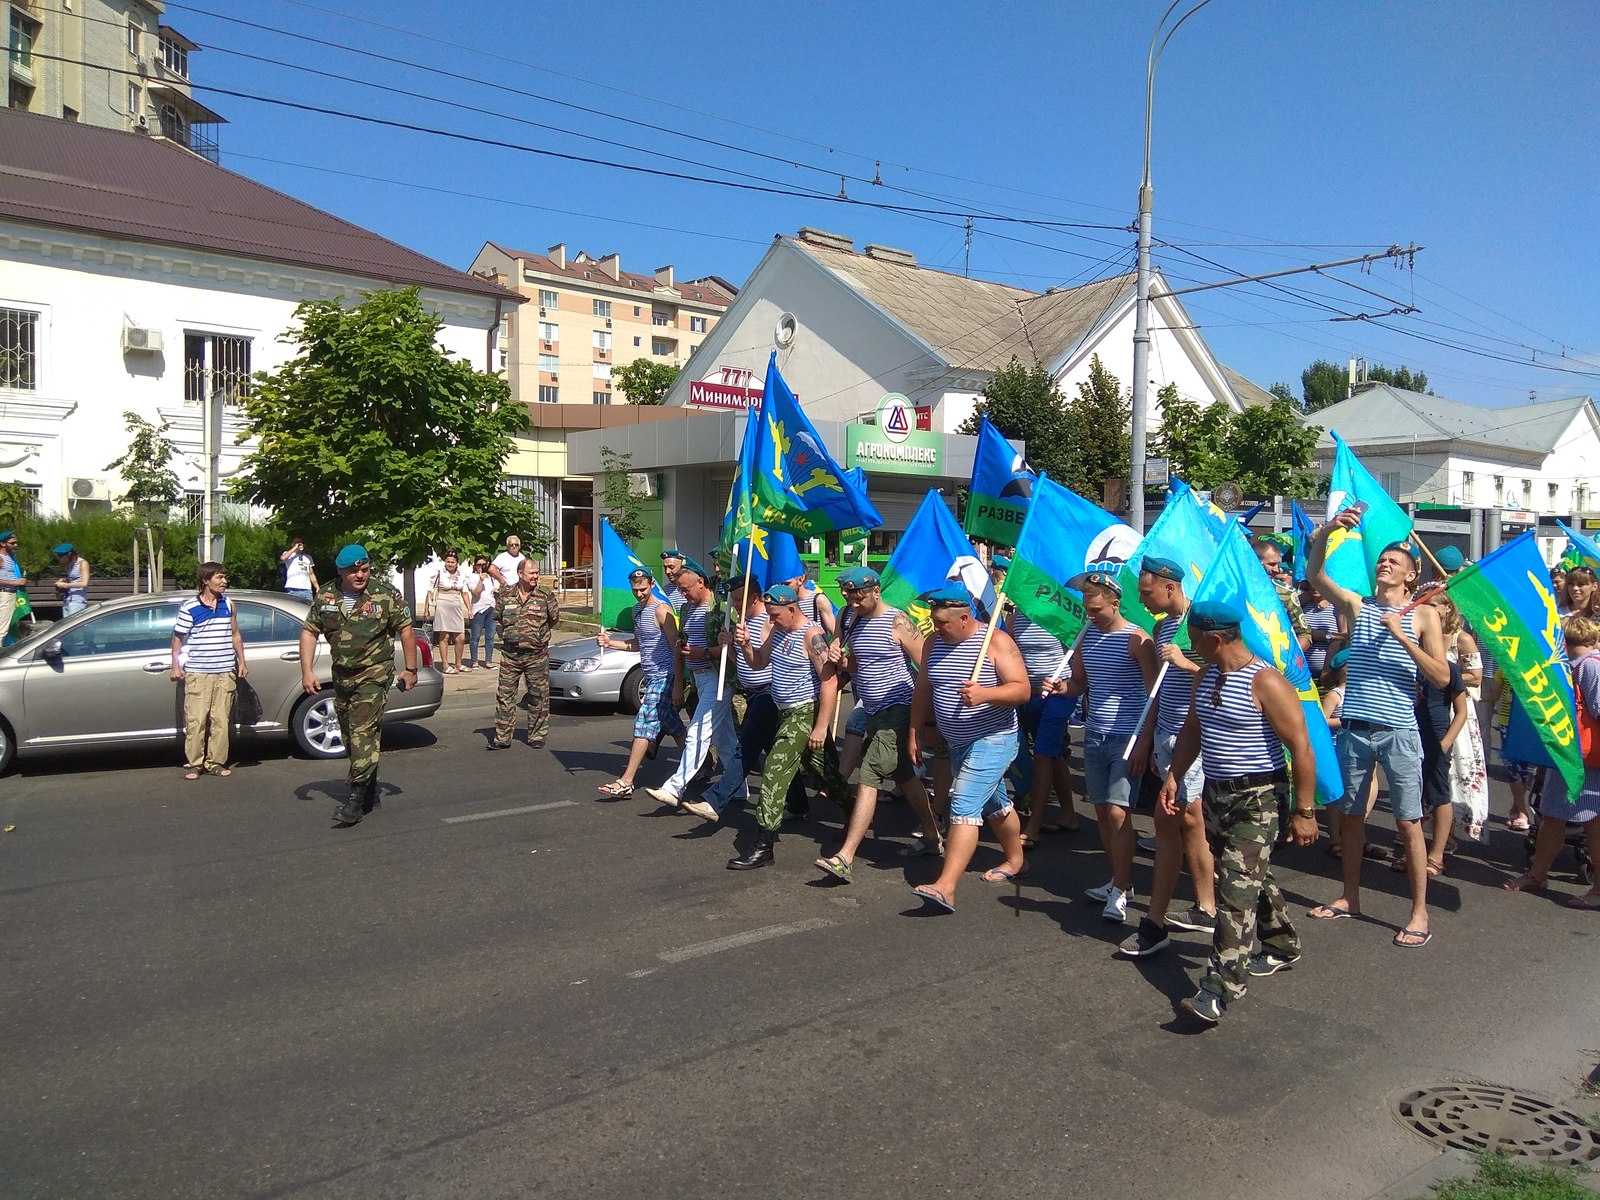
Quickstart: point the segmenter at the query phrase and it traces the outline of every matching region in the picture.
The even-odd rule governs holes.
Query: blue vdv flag
[[[981,421],[968,495],[964,526],[969,535],[1007,546],[1014,546],[1019,536],[1038,477],[1027,465],[1023,457],[991,423],[986,413]]]
[[[735,544],[732,553],[730,579],[745,573],[747,565],[759,588],[764,591],[776,583],[802,576],[806,571],[793,535],[756,526],[750,537]],[[754,544],[753,557],[751,553],[752,540]]]
[[[614,529],[608,519],[601,518],[601,575],[600,604],[603,627],[627,631],[633,629],[633,598],[629,576],[635,569],[648,569]],[[666,596],[658,581],[652,591],[660,599],[665,600]]]
[[[1214,601],[1224,603],[1245,615],[1240,632],[1250,650],[1284,675],[1301,700],[1315,763],[1318,802],[1326,805],[1343,797],[1344,786],[1332,738],[1306,660],[1291,629],[1289,617],[1272,582],[1251,547],[1248,538],[1237,523],[1229,526],[1209,567],[1191,598],[1192,602]]]
[[[1183,480],[1174,476],[1169,478],[1168,491],[1168,504],[1176,497],[1182,497],[1193,503],[1201,513],[1214,538],[1220,538],[1229,520],[1228,516],[1219,506],[1202,496]]]
[[[755,524],[807,537],[847,529],[880,527],[883,521],[865,493],[830,455],[777,368],[775,351],[769,360],[764,394],[755,418],[758,424],[753,451],[755,510],[753,514]]]
[[[1291,533],[1294,541],[1294,568],[1293,577],[1297,583],[1303,582],[1306,576],[1306,563],[1309,552],[1309,543],[1315,532],[1315,525],[1297,501],[1292,501]]]
[[[1567,536],[1571,549],[1577,552],[1584,564],[1593,568],[1600,569],[1600,546],[1591,538],[1572,529],[1558,519],[1557,524]]]
[[[930,489],[902,536],[888,562],[880,573],[880,592],[885,604],[905,611],[921,624],[926,624],[926,606],[920,604],[920,596],[945,584],[954,563],[961,558],[976,558],[972,544],[939,494]]]
[[[1330,480],[1327,511],[1328,518],[1349,507],[1363,506],[1360,523],[1355,530],[1334,529],[1329,535],[1325,549],[1325,570],[1331,581],[1361,597],[1372,595],[1375,587],[1375,568],[1378,557],[1386,547],[1411,537],[1413,526],[1411,517],[1393,500],[1336,433],[1331,431],[1336,447],[1336,456]]]

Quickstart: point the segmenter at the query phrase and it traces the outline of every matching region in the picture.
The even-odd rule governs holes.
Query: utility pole
[[[964,270],[964,276],[970,278],[970,254],[973,230],[973,216],[967,215],[965,223]]]

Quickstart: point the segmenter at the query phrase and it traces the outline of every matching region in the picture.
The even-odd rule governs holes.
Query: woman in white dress
[[[471,573],[461,568],[458,549],[449,548],[430,588],[433,598],[433,627],[437,654],[445,674],[460,674],[464,651],[467,615],[471,606]],[[454,647],[454,665],[450,661],[449,650]]]
[[[1442,590],[1428,601],[1438,610],[1447,642],[1447,658],[1459,664],[1469,700],[1466,723],[1451,748],[1451,805],[1456,836],[1480,842],[1484,841],[1489,805],[1487,767],[1483,740],[1477,717],[1477,705],[1483,677],[1483,660],[1476,639],[1464,628],[1461,615],[1448,593]],[[1429,874],[1442,873],[1447,842],[1441,841],[1429,850]]]

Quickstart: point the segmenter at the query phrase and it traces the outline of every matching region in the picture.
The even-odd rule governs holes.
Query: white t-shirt
[[[311,576],[313,561],[310,556],[303,554],[295,554],[284,562],[285,577],[284,590],[313,590]]]
[[[486,572],[482,574],[468,572],[466,576],[466,595],[471,596],[473,589],[482,584],[481,590],[472,604],[471,615],[475,616],[492,609],[494,605],[497,585],[493,577]]]
[[[492,565],[501,572],[505,585],[514,586],[517,582],[519,567],[525,556],[521,554],[511,555],[508,551],[503,551],[495,557]]]

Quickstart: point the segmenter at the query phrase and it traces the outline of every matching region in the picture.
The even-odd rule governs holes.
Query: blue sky
[[[198,92],[232,122],[222,132],[224,164],[461,268],[486,240],[536,250],[560,240],[644,272],[671,261],[682,278],[715,273],[742,284],[773,235],[811,225],[913,250],[924,265],[964,269],[964,214],[975,215],[970,273],[1039,290],[1131,268],[1142,134],[1145,51],[1165,2],[965,4],[951,2],[611,4],[304,0],[169,2],[168,22],[210,49],[190,61],[194,82],[568,154],[830,196],[864,201],[940,210],[921,216],[651,176]],[[1411,271],[1384,265],[1283,281],[1289,292],[1256,286],[1202,293],[1185,302],[1220,359],[1262,384],[1292,383],[1311,359],[1352,357],[1423,369],[1438,393],[1495,406],[1595,392],[1600,384],[1600,203],[1600,5],[1572,3],[1215,0],[1175,35],[1157,73],[1153,157],[1155,236],[1172,286],[1347,257],[1397,243],[1424,246]],[[1420,312],[1374,320],[1330,321],[1403,305]],[[1110,228],[1060,228],[996,221],[996,215]]]

